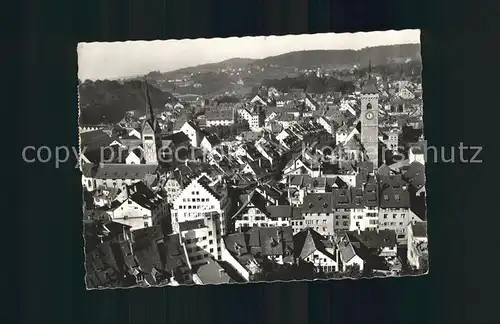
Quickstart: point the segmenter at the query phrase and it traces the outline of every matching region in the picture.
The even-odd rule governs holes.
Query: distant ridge
[[[370,59],[373,65],[387,64],[390,59],[399,58],[408,58],[416,60],[420,60],[420,44],[397,44],[399,45],[382,46],[365,48],[360,50],[321,50],[301,51],[291,52],[254,61],[250,64],[262,66],[269,65],[274,65],[282,67],[293,67],[303,69],[325,66],[356,65],[367,66]]]
[[[358,50],[316,50],[296,51],[255,60],[246,58],[233,58],[220,62],[188,67],[164,73],[166,75],[172,75],[186,73],[196,73],[213,72],[220,68],[228,66],[235,68],[241,68],[250,66],[260,66],[273,65],[283,67],[293,67],[301,69],[314,68],[321,66],[348,66],[359,65],[363,66],[367,65],[370,59],[373,65],[386,64],[390,58],[409,58],[415,60],[420,60],[420,44],[416,43],[402,44],[372,47],[369,47]]]

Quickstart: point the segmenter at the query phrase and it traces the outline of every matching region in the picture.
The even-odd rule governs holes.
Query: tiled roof
[[[157,165],[128,164],[100,164],[96,169],[93,178],[100,179],[143,179],[146,174],[150,174],[155,173],[158,167]],[[86,169],[89,167],[85,167]]]
[[[409,167],[403,175],[403,179],[411,185],[414,189],[418,190],[424,186],[425,184],[425,166],[419,162],[415,161],[411,163]]]
[[[332,189],[333,199],[333,208],[336,209],[347,209],[353,207],[353,205],[351,199],[351,193],[349,189]]]
[[[269,218],[279,218],[277,217],[286,218],[291,218],[292,216],[292,206],[286,205],[272,205],[267,207],[267,209],[269,212]]]
[[[224,238],[224,242],[227,250],[233,254],[238,254],[242,255],[247,253],[249,252],[247,246],[245,235],[244,233],[233,233],[235,234],[230,234],[225,237]]]
[[[386,247],[392,248],[397,245],[396,232],[393,230],[382,230],[380,231],[363,231],[359,232],[355,231],[347,232],[347,236],[348,235],[351,242],[358,242],[364,245],[368,249],[380,249]]]
[[[208,263],[203,265],[198,268],[196,273],[204,285],[205,284],[222,284],[229,283],[234,280],[230,277],[227,273],[223,267],[215,260],[209,259]]]
[[[303,202],[302,213],[329,213],[333,212],[334,206],[333,197],[333,193],[312,193],[305,196]]]
[[[304,259],[312,253],[317,250],[321,252],[334,259],[334,257],[331,253],[327,251],[324,242],[325,238],[311,228],[307,228],[293,236],[294,246],[294,253],[296,258]]]
[[[380,201],[379,206],[382,208],[410,208],[410,196],[408,190],[408,186],[406,182],[402,180],[401,176],[399,174],[398,176],[380,177],[379,188],[379,196]]]
[[[176,132],[176,133],[169,135],[164,138],[161,139],[164,140],[168,140],[172,141],[177,147],[179,145],[190,141],[190,139],[185,133],[181,132]]]

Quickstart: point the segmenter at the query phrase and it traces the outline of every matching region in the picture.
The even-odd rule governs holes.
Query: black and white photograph
[[[426,163],[429,158],[423,124],[422,65],[419,30],[391,30],[379,32],[337,33],[227,38],[78,43],[79,165],[81,174],[85,263],[85,281],[87,289],[99,289],[191,285],[208,285],[305,280],[373,279],[425,275],[429,270],[426,200]]]

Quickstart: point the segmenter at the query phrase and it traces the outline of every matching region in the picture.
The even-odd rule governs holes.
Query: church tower
[[[369,74],[368,79],[361,93],[361,114],[360,118],[361,124],[361,141],[369,160],[374,163],[374,168],[378,168],[379,164],[378,135],[379,128],[378,117],[378,106],[379,94],[374,81],[371,77],[371,60],[369,66]]]
[[[147,80],[145,83],[146,115],[146,118],[142,126],[142,141],[144,152],[144,159],[146,164],[158,164],[158,152],[160,148],[161,138],[161,130],[159,126],[158,122],[155,117],[150,100],[148,85]]]

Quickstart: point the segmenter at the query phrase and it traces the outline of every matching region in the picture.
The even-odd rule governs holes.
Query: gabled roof
[[[162,139],[163,140],[169,140],[173,142],[176,146],[190,141],[190,138],[183,132],[176,132],[176,133],[169,135]]]
[[[356,135],[355,135],[351,137],[348,142],[344,144],[344,147],[349,150],[361,150],[362,147]]]
[[[324,242],[325,238],[311,228],[307,228],[293,236],[294,246],[294,254],[296,258],[304,259],[317,250],[328,256],[333,259],[336,259],[331,253],[327,251]]]
[[[90,177],[98,179],[143,179],[146,174],[151,174],[155,173],[159,166],[155,165],[131,164],[101,164],[95,167],[94,171],[90,175]],[[88,172],[90,166],[85,166],[85,172]],[[89,175],[84,173],[86,177]]]
[[[247,195],[243,195],[242,200],[243,198],[243,203],[241,207],[239,209],[231,218],[235,218],[239,216],[248,208],[249,208],[249,205],[253,205],[254,207],[259,209],[263,214],[269,217],[271,215],[269,210],[267,208],[267,201],[260,193],[255,190],[253,190]]]
[[[132,193],[129,198],[133,201],[138,204],[142,207],[151,210],[155,208],[161,204],[161,200],[141,181],[128,187],[128,190],[132,190],[133,187],[135,192]]]
[[[190,120],[188,120],[183,124],[184,125],[182,126],[187,125],[191,128],[197,132],[201,132],[200,128],[199,128],[197,124]]]
[[[396,232],[393,230],[382,230],[378,231],[362,231],[358,233],[357,231],[352,231],[345,233],[348,235],[351,242],[358,242],[364,245],[368,249],[373,249],[378,250],[387,247],[392,248],[397,245]]]
[[[334,204],[333,199],[333,193],[310,193],[304,197],[302,211],[304,213],[332,213],[334,208],[333,205]]]
[[[207,136],[205,136],[205,139],[209,142],[212,147],[220,144],[221,142],[221,141],[217,136],[216,134],[211,134]]]

